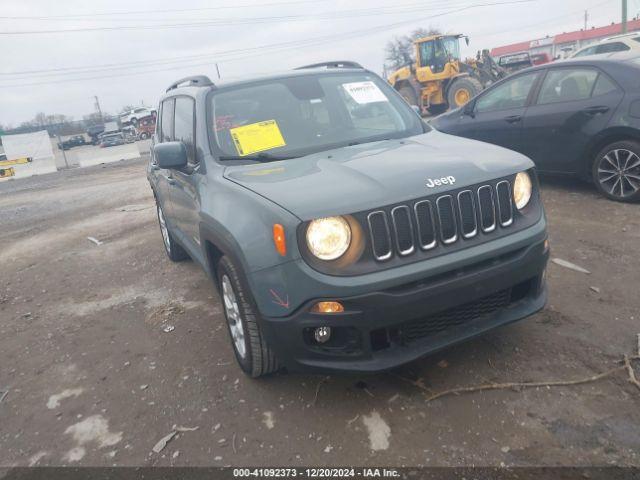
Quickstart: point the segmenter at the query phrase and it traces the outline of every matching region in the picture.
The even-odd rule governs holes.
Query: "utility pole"
[[[584,15],[584,30],[586,31],[588,28],[588,20],[589,16],[588,14],[588,10],[585,10]]]
[[[627,28],[627,0],[622,0],[622,34],[627,33],[628,29]]]
[[[221,78],[220,73],[219,67],[217,62],[216,61],[215,65],[217,73],[218,79],[220,79]]]
[[[64,160],[65,165],[67,169],[69,169],[69,165],[65,150],[63,146],[62,145],[62,141],[58,131],[56,135],[59,147],[59,148],[62,152]]]
[[[99,115],[100,122],[103,123],[103,116],[99,101],[98,96],[94,96],[95,100],[95,107]]]

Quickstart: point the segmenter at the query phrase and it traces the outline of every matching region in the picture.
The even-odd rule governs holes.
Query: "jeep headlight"
[[[310,222],[307,228],[306,235],[306,239],[307,245],[311,253],[319,259],[329,261],[337,259],[345,253],[351,244],[351,229],[347,221],[342,217],[337,216],[317,219]]]
[[[525,172],[519,172],[516,176],[513,188],[513,195],[516,206],[520,210],[526,207],[530,200],[532,195],[532,183],[529,175]]]

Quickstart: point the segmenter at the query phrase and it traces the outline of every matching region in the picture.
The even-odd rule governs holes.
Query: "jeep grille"
[[[513,209],[510,181],[504,180],[494,185],[488,184],[463,190],[455,194],[447,194],[413,203],[393,207],[390,211],[378,210],[369,213],[367,217],[369,232],[373,255],[377,261],[390,260],[395,254],[402,257],[412,255],[418,248],[425,251],[435,248],[439,243],[444,246],[451,245],[465,239],[470,239],[481,233],[488,234],[496,230],[498,225],[505,228],[513,224]]]

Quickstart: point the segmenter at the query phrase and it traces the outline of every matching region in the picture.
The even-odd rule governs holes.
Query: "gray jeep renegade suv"
[[[350,61],[306,66],[284,74],[214,85],[206,76],[185,78],[171,86],[162,98],[148,175],[157,203],[157,213],[165,248],[171,260],[195,259],[212,278],[221,295],[234,351],[241,368],[250,376],[260,376],[283,367],[292,370],[372,372],[392,368],[494,328],[523,318],[543,308],[546,298],[544,272],[548,256],[546,223],[532,162],[518,153],[483,143],[442,134],[430,128],[394,90],[377,75]]]

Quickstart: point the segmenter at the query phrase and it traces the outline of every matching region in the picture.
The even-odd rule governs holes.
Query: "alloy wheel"
[[[614,149],[605,154],[600,161],[597,172],[597,179],[603,189],[611,195],[620,198],[627,198],[637,193],[640,189],[640,157],[635,153],[626,149]]]
[[[229,277],[226,274],[222,276],[222,293],[226,316],[235,348],[239,356],[244,359],[246,355],[245,335],[239,307],[237,302],[235,293]]]

